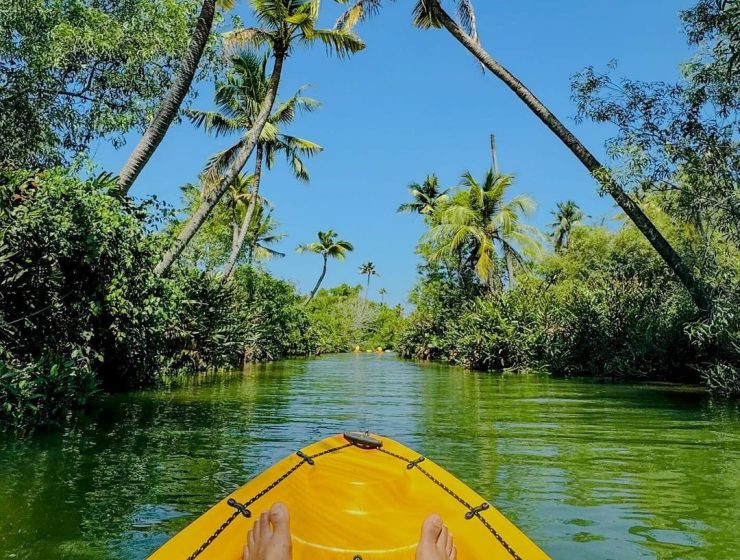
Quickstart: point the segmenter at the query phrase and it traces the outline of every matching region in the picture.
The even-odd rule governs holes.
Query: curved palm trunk
[[[561,140],[592,174],[607,193],[611,195],[620,207],[647,239],[653,247],[686,288],[699,309],[705,312],[711,311],[712,304],[705,287],[694,275],[675,250],[663,236],[634,200],[627,194],[595,157],[530,90],[504,67],[497,62],[452,19],[441,6],[438,0],[426,0],[430,9],[446,29],[491,72],[508,86],[545,125]]]
[[[173,81],[156,115],[121,170],[118,181],[118,188],[124,193],[128,193],[134,182],[161,142],[176,116],[183,101],[191,85],[210,35],[215,13],[216,0],[204,0],[201,9],[197,22],[186,53],[176,73]]]
[[[262,167],[264,148],[262,143],[257,143],[256,152],[254,182],[247,210],[244,219],[238,232],[237,238],[233,246],[222,276],[222,283],[227,283],[232,279],[236,266],[237,261],[247,235],[256,206],[260,186]]]
[[[242,169],[250,156],[256,145],[273,107],[280,81],[285,54],[283,51],[275,51],[273,71],[268,86],[268,90],[259,113],[241,149],[221,179],[218,187],[209,193],[196,211],[192,215],[179,235],[154,269],[155,274],[160,275],[167,271],[174,261],[178,257],[207,218],[215,206]]]
[[[315,286],[304,303],[304,304],[308,304],[315,296],[318,291],[327,271],[327,266],[328,258],[325,254],[323,265],[322,272]]]

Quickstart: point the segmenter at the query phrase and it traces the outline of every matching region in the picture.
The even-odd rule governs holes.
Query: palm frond
[[[259,48],[267,46],[272,49],[274,46],[274,37],[268,32],[263,29],[251,27],[227,32],[223,34],[224,41],[227,53],[231,54],[246,47]]]
[[[461,26],[471,38],[473,41],[478,42],[478,35],[475,11],[471,0],[457,0],[457,10],[458,20]]]
[[[430,4],[438,0],[418,0],[413,10],[412,19],[414,25],[419,28],[424,29],[435,28],[439,28],[443,25],[436,16]]]
[[[222,114],[215,111],[187,110],[185,113],[195,127],[203,128],[207,133],[212,134],[216,137],[223,135],[231,134],[241,129],[240,123],[236,119],[229,118]]]
[[[383,0],[357,0],[348,8],[342,14],[335,23],[335,29],[352,29],[358,23],[377,13],[381,6]],[[349,0],[335,0],[339,3],[346,4]]]
[[[323,43],[328,54],[336,54],[340,59],[360,51],[365,48],[365,44],[360,37],[350,30],[332,29],[313,29],[308,33],[304,33],[301,40],[309,44],[315,42],[319,42]]]

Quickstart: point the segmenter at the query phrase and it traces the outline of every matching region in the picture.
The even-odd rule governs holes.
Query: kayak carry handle
[[[343,435],[346,440],[352,444],[363,449],[377,449],[382,447],[382,441],[371,436],[370,436],[369,432],[345,432]]]

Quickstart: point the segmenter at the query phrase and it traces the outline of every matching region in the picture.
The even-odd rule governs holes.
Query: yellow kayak
[[[512,523],[480,496],[444,469],[410,449],[390,439],[370,434],[353,432],[328,438],[313,444],[282,460],[231,494],[175,536],[149,558],[155,560],[241,560],[247,533],[258,516],[276,502],[284,502],[290,510],[293,560],[413,560],[423,518],[432,513],[438,513],[454,535],[459,560],[541,560],[549,557]]]

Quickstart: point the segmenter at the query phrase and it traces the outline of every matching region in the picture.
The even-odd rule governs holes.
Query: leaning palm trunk
[[[267,92],[258,115],[240,150],[220,180],[218,187],[205,196],[201,204],[188,221],[176,240],[172,244],[154,270],[156,274],[160,275],[167,271],[174,261],[181,253],[209,215],[217,203],[235,179],[246,163],[257,143],[274,105],[280,81],[285,52],[281,51],[274,51],[274,65]]]
[[[176,116],[185,97],[190,88],[209,37],[214,19],[216,0],[204,0],[197,22],[186,53],[177,71],[174,79],[158,112],[124,165],[119,175],[118,188],[124,193],[128,193],[134,182],[161,142]]]
[[[328,257],[324,254],[324,260],[323,265],[322,272],[315,286],[304,303],[304,304],[308,304],[315,296],[318,291],[321,284],[325,276],[327,271]]]
[[[481,64],[507,85],[526,105],[574,154],[592,174],[607,193],[611,195],[620,207],[642,233],[687,289],[698,308],[704,312],[711,312],[712,303],[705,286],[696,278],[675,250],[662,235],[638,205],[621,187],[596,158],[529,89],[505,68],[497,62],[453,19],[445,11],[437,0],[426,0],[428,8],[432,11],[436,19],[468,50],[479,60]]]
[[[259,191],[261,176],[264,148],[262,143],[258,143],[256,148],[254,182],[247,210],[243,221],[239,230],[237,238],[234,243],[222,276],[222,283],[227,283],[232,279],[236,266],[237,261],[247,235],[259,196]]]

